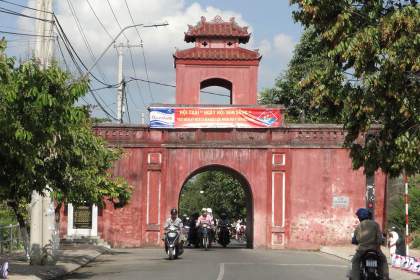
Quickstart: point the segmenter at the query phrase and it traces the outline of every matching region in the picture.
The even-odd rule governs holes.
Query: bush
[[[5,225],[16,224],[17,222],[14,214],[12,210],[4,203],[0,203],[0,226]]]
[[[419,233],[415,236],[414,237],[414,238],[411,244],[411,248],[420,248],[420,233]]]

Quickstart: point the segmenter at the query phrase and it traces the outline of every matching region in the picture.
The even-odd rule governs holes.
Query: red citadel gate
[[[90,236],[97,235],[117,247],[159,246],[165,220],[171,208],[177,207],[181,190],[186,181],[200,171],[211,169],[226,170],[241,180],[247,189],[249,199],[248,208],[250,228],[250,247],[281,248],[317,248],[322,245],[345,243],[349,242],[355,221],[354,213],[356,209],[365,205],[366,180],[362,171],[353,171],[348,151],[342,148],[344,134],[341,126],[329,125],[289,125],[282,122],[278,127],[234,126],[225,125],[223,118],[212,127],[203,119],[198,120],[203,122],[194,127],[195,118],[181,118],[176,112],[174,117],[163,117],[160,122],[151,117],[151,126],[101,125],[94,128],[95,132],[111,144],[124,148],[124,156],[113,168],[114,175],[125,177],[135,190],[129,204],[120,209],[115,209],[109,204],[92,216],[97,229]],[[218,17],[209,22],[204,18],[195,26],[190,26],[185,35],[186,42],[195,42],[195,47],[174,53],[177,85],[176,92],[177,107],[166,105],[152,106],[159,109],[156,116],[176,110],[186,111],[200,107],[199,92],[206,87],[215,85],[230,89],[231,109],[247,109],[270,110],[257,105],[257,71],[261,57],[258,52],[240,48],[238,44],[248,42],[250,35],[245,27],[238,26],[233,18],[227,22]],[[385,177],[381,172],[375,175],[376,199],[376,220],[383,225],[384,217]],[[68,234],[73,228],[71,213],[67,212],[62,223],[62,231]],[[210,106],[216,113],[219,106]]]

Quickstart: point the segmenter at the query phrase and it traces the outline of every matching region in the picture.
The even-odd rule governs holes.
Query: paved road
[[[297,279],[301,280],[330,279],[338,280],[345,279],[348,263],[331,256],[316,252],[288,251],[254,250],[239,248],[213,248],[206,252],[201,249],[186,249],[182,258],[172,261],[167,260],[163,250],[157,249],[118,249],[109,254],[100,256],[96,261],[70,275],[64,279],[130,279],[165,280],[248,280]]]

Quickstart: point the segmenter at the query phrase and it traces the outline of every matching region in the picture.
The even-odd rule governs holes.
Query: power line
[[[58,38],[57,39],[57,44],[61,55],[67,71],[70,72],[70,69],[65,58],[60,42]]]
[[[27,31],[32,32],[35,30],[29,29],[17,28],[14,26],[0,25],[1,28],[3,28],[15,30],[29,32]]]
[[[59,37],[63,42],[69,55],[80,75],[84,74],[79,63],[87,70],[87,68],[74,49],[67,37],[67,36],[62,28],[62,27],[55,15],[54,16]],[[90,84],[88,88],[88,89],[93,98],[101,110],[109,117],[114,120],[117,120],[117,118],[107,111],[102,104],[98,99],[98,98],[95,94],[91,89]],[[106,103],[104,102],[108,109],[112,111]],[[97,79],[91,72],[90,75],[96,79]],[[111,87],[115,85],[107,85],[107,87]]]
[[[109,0],[107,0],[107,2],[115,20],[120,29],[121,31],[122,29],[122,27],[117,18],[115,13]],[[135,76],[137,76],[136,69],[134,63],[133,54],[131,48],[129,48],[130,57],[131,63],[132,68]],[[138,88],[141,99],[142,102],[145,107],[146,105],[142,95],[140,86],[136,80],[136,84]],[[123,33],[123,36],[129,41],[128,37]],[[127,7],[129,11],[130,16],[132,19],[131,13],[127,4]],[[127,105],[127,112],[129,112],[128,107]],[[135,25],[134,21],[133,20],[133,25]],[[126,101],[127,103],[127,98]],[[153,97],[152,98],[153,100]]]
[[[82,36],[83,41],[89,52],[91,58],[94,63],[96,60],[96,58],[84,32],[81,24],[77,16],[75,9],[70,0],[67,0],[67,2],[70,8],[71,12],[72,15],[76,23],[77,28]],[[103,80],[108,80],[107,78],[99,66],[98,64],[98,71],[100,75]]]
[[[51,38],[55,38],[56,36],[40,35],[36,34],[22,33],[16,32],[12,32],[0,30],[0,33],[15,35],[27,36],[34,37],[38,37]]]
[[[130,55],[131,65],[135,76],[137,76],[136,69],[134,63],[133,55],[130,48],[129,47],[130,53],[129,51]],[[138,89],[141,100],[144,106],[146,107],[146,106],[142,93],[141,88],[138,81],[136,79],[136,85]]]
[[[149,81],[144,79],[134,77],[130,77],[130,80],[126,81],[127,83],[132,81],[136,81],[136,80],[144,82],[158,85],[163,86],[175,88],[177,87],[174,85],[169,84],[160,82],[153,81]],[[222,94],[208,91],[200,90],[200,92],[209,94],[213,95],[226,97],[230,97],[230,95]]]
[[[143,59],[147,80],[150,80],[149,73],[147,65],[145,53],[142,39],[139,31],[137,27],[135,27],[135,29],[139,37],[141,45]],[[130,17],[133,24],[134,26],[135,22],[133,16],[132,17],[131,11],[126,0],[124,0]],[[150,83],[148,83],[148,86],[149,92],[152,102],[154,102],[153,94],[152,93]],[[136,73],[135,76],[137,76]]]
[[[121,31],[122,29],[122,27],[119,22],[113,9],[110,2],[108,1],[110,0],[106,0],[113,15],[114,19],[119,27],[120,29]],[[128,40],[127,36],[123,33],[123,36]]]
[[[46,11],[37,9],[36,8],[32,8],[28,6],[18,4],[8,1],[4,0],[0,0],[0,2],[2,2],[12,5],[28,9],[36,11],[45,12],[43,13],[53,14],[53,12]]]
[[[137,106],[136,102],[135,102],[133,97],[132,96],[131,92],[128,91],[128,87],[126,87],[126,91],[128,96],[136,109],[140,107],[138,106]]]
[[[67,46],[72,50],[68,53],[70,53],[74,54],[77,59],[86,71],[88,71],[88,74],[92,76],[95,80],[104,85],[109,86],[114,86],[115,84],[114,85],[106,83],[97,78],[92,72],[89,72],[89,70],[80,57],[77,53],[74,48],[70,42],[61,25],[57,17],[54,14],[54,18],[56,22],[58,28],[59,34],[66,46],[67,48]],[[61,36],[60,34],[61,32]]]
[[[53,21],[45,19],[32,16],[31,16],[21,13],[8,9],[4,8],[5,7],[0,7],[0,12],[12,15],[19,16],[23,17],[28,18],[34,19],[46,22],[53,23]]]
[[[105,26],[99,18],[93,8],[89,0],[86,0],[86,1],[88,4],[90,8],[97,20],[100,24],[106,33],[107,33],[111,40],[113,39],[113,37],[106,28]]]

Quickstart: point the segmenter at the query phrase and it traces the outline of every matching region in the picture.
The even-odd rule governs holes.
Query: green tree
[[[315,69],[324,71],[329,87],[324,90],[332,90],[331,94],[338,95],[343,91],[342,84],[345,77],[337,68],[332,61],[328,59],[327,53],[319,35],[316,33],[314,28],[310,27],[305,30],[300,39],[300,41],[295,47],[292,59],[289,63],[287,71],[278,78],[276,80],[274,88],[266,89],[261,93],[260,103],[265,104],[281,104],[286,106],[286,119],[290,122],[340,122],[342,119],[343,102],[327,95],[320,96],[317,100],[311,90],[303,85]]]
[[[116,204],[124,204],[131,196],[131,188],[124,180],[112,177],[108,170],[112,167],[112,163],[120,157],[122,151],[108,148],[105,142],[93,134],[87,108],[75,105],[77,100],[87,93],[88,81],[84,80],[75,81],[55,64],[43,71],[33,59],[15,67],[15,61],[4,54],[5,42],[0,40],[0,199],[7,202],[14,212],[23,232],[27,234],[25,222],[26,206],[30,201],[32,192],[35,191],[43,195],[45,190],[49,190],[57,201],[57,211],[65,201],[76,205],[96,203],[101,206],[104,198],[110,199]]]
[[[195,212],[201,213],[200,212],[202,208],[212,208],[214,215],[218,216],[223,212],[227,214],[229,218],[246,218],[246,194],[244,190],[244,187],[241,182],[231,175],[223,171],[206,171],[198,174],[188,181],[183,188],[180,199],[180,213],[190,215]]]
[[[332,99],[334,104],[343,103],[343,110],[336,113],[343,114],[343,125],[347,132],[345,145],[350,148],[354,168],[364,167],[366,173],[371,174],[379,168],[394,177],[404,170],[409,174],[420,173],[420,115],[418,111],[420,107],[420,77],[420,9],[417,1],[391,0],[376,0],[372,1],[342,0],[338,1],[322,0],[315,1],[305,0],[290,0],[291,4],[296,4],[294,18],[306,27],[312,27],[324,46],[329,59],[346,79],[342,82],[341,91],[337,92],[328,82],[330,75],[323,69],[313,69],[301,86],[310,91],[315,100]],[[371,134],[365,141],[360,136]]]

